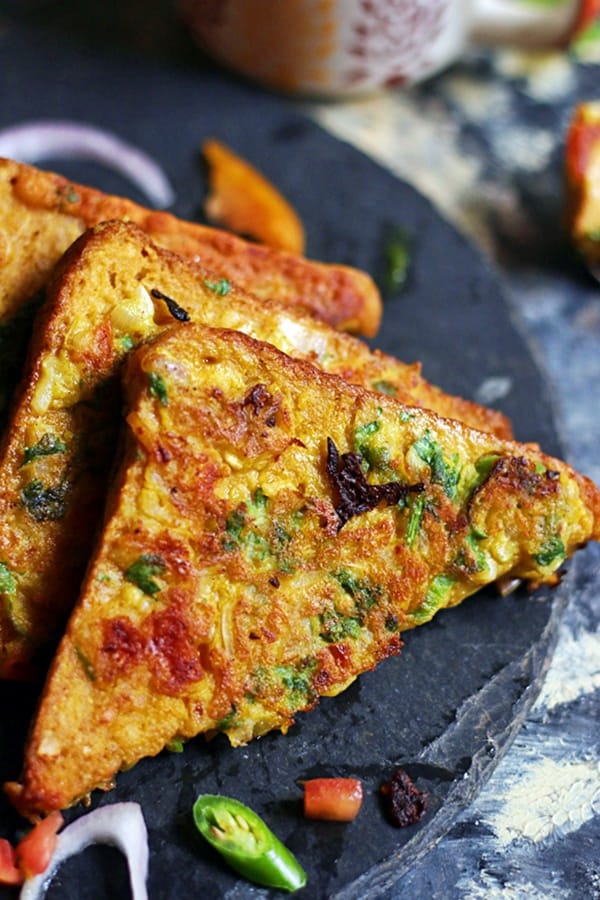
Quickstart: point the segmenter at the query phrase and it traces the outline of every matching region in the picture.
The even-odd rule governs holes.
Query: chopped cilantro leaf
[[[216,725],[217,730],[224,731],[232,727],[236,724],[237,714],[237,708],[233,703],[228,713],[219,720]]]
[[[314,699],[315,693],[312,684],[312,676],[316,666],[316,660],[306,660],[297,668],[287,665],[275,666],[273,671],[288,692],[288,699],[291,709],[297,709],[305,706]]]
[[[375,605],[381,598],[383,591],[382,587],[373,583],[367,578],[360,578],[346,569],[342,569],[332,575],[346,593],[351,596],[355,603],[358,613],[363,615]]]
[[[427,430],[424,435],[416,441],[413,447],[418,456],[430,467],[432,482],[440,485],[447,496],[451,499],[455,498],[460,472],[457,465],[458,459],[455,454],[449,463],[444,457],[443,451],[438,442],[433,439]]]
[[[133,337],[128,334],[126,334],[119,338],[119,343],[123,351],[127,352],[133,349],[135,345]]]
[[[355,638],[359,636],[361,627],[361,623],[359,619],[348,616],[343,616],[334,609],[330,609],[319,616],[321,628],[320,633],[321,637],[328,643],[337,643],[348,637]]]
[[[204,280],[204,283],[207,288],[219,296],[226,296],[231,289],[231,283],[227,279],[223,278],[216,281]]]
[[[226,536],[222,542],[223,549],[229,552],[234,551],[239,548],[243,531],[245,524],[245,517],[240,510],[234,510],[227,519],[225,524]]]
[[[16,592],[16,581],[12,573],[6,564],[0,561],[0,593],[8,597],[12,597]]]
[[[406,534],[406,545],[411,548],[420,529],[425,505],[425,494],[411,496],[410,514]]]
[[[375,391],[391,396],[395,396],[397,393],[397,388],[395,384],[387,380],[384,379],[373,382],[372,386]]]
[[[74,645],[74,651],[88,679],[92,682],[96,680],[96,675],[93,667],[89,659],[81,649],[76,645]]]
[[[51,487],[45,487],[39,479],[33,479],[21,490],[21,497],[23,505],[34,520],[39,522],[46,521],[55,521],[61,519],[65,514],[67,506],[67,496],[71,485],[65,480],[58,485]]]
[[[412,613],[414,621],[418,623],[424,622],[430,619],[441,606],[446,596],[454,583],[454,579],[448,575],[440,574],[434,578],[430,584],[423,601],[419,607]]]
[[[148,378],[150,394],[158,400],[161,406],[168,406],[168,393],[166,385],[162,376],[155,372],[148,372]]]
[[[542,544],[538,553],[534,555],[534,559],[540,566],[545,567],[549,566],[557,560],[563,560],[566,556],[566,549],[562,540],[557,536],[552,536]]]
[[[355,445],[359,450],[364,441],[375,433],[380,430],[381,424],[377,419],[356,428],[355,433]]]
[[[35,459],[41,457],[63,453],[67,450],[66,444],[51,433],[46,433],[33,445],[25,447],[21,466],[25,466]]]
[[[153,576],[160,575],[164,573],[166,569],[165,563],[161,556],[156,554],[142,554],[138,558],[125,572],[125,579],[138,587],[147,595],[152,596],[161,591],[161,587],[157,582],[153,580]]]

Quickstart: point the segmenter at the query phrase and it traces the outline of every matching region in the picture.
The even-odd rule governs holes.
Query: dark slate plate
[[[262,892],[235,878],[194,834],[190,807],[199,792],[219,792],[240,798],[263,815],[309,870],[305,897],[364,897],[388,893],[405,870],[449,828],[454,818],[478,790],[513,737],[536,694],[554,640],[557,620],[572,581],[569,575],[558,590],[500,598],[487,590],[407,636],[404,652],[363,677],[339,698],[323,700],[314,712],[300,717],[287,736],[273,734],[235,751],[221,737],[207,745],[202,738],[190,742],[182,754],[164,753],[120,775],[113,793],[94,797],[94,804],[133,799],[142,804],[150,835],[151,859],[149,889],[152,900],[198,896],[208,898],[265,896]],[[497,280],[475,249],[450,227],[422,197],[350,147],[333,139],[280,100],[202,67],[153,62],[68,41],[51,30],[15,27],[0,33],[0,127],[35,117],[69,117],[112,129],[149,152],[165,166],[178,195],[175,212],[191,219],[197,215],[204,185],[196,154],[202,138],[215,135],[259,165],[296,205],[307,227],[309,256],[351,263],[380,275],[383,243],[390,228],[399,225],[412,236],[411,273],[404,291],[388,299],[378,346],[407,360],[421,359],[426,376],[449,390],[471,396],[487,376],[511,377],[514,387],[502,403],[519,437],[540,442],[549,453],[560,453],[549,388],[516,327]],[[128,897],[126,870],[117,851],[93,847],[63,866],[47,897],[93,900]],[[367,794],[360,817],[350,826],[303,821],[298,780],[322,774],[361,777]],[[421,824],[398,831],[386,822],[378,797],[378,786],[401,765],[431,794],[430,811]],[[22,743],[34,696],[29,688],[0,687],[0,778],[17,777]],[[85,164],[52,163],[69,176],[142,199],[110,174]],[[14,839],[19,824],[3,799],[0,806],[1,832]]]

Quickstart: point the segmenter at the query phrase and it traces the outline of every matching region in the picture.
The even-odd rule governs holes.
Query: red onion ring
[[[19,896],[19,900],[41,900],[58,866],[66,859],[93,843],[107,843],[115,846],[123,852],[127,858],[129,870],[132,900],[148,900],[146,885],[149,852],[146,827],[140,806],[136,803],[126,802],[100,807],[74,821],[59,833],[56,849],[47,868],[44,872],[25,881]]]
[[[38,163],[48,158],[61,157],[68,159],[88,159],[99,163],[119,173],[142,191],[154,206],[162,208],[172,205],[175,195],[170,183],[161,167],[147,154],[110,132],[88,124],[64,120],[34,120],[0,130],[0,155],[26,163]]]

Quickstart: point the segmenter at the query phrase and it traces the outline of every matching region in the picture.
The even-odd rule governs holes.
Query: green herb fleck
[[[355,446],[356,450],[363,460],[363,471],[367,471],[371,469],[378,470],[384,474],[392,476],[393,471],[390,465],[390,451],[385,447],[377,446],[373,446],[371,442],[372,437],[380,430],[381,424],[379,420],[374,420],[356,428],[354,436]],[[378,407],[377,412],[378,417],[382,414],[382,409]]]
[[[265,508],[267,504],[268,500],[268,496],[264,492],[260,486],[254,492],[252,499],[253,505],[258,508]]]
[[[58,485],[46,488],[39,479],[33,479],[21,490],[21,497],[23,505],[31,517],[37,522],[60,520],[65,514],[67,506],[67,497],[71,484],[65,480]]]
[[[398,632],[400,625],[398,617],[393,614],[387,616],[385,623],[385,627],[387,631],[394,632]]]
[[[384,379],[373,382],[372,386],[375,391],[391,396],[396,396],[397,392],[397,386],[393,383]]]
[[[229,552],[233,552],[239,548],[241,541],[242,532],[245,525],[245,517],[240,510],[234,510],[227,519],[225,524],[226,536],[222,542],[223,549]]]
[[[25,448],[21,467],[27,465],[36,458],[48,456],[65,452],[67,448],[66,444],[51,433],[45,433],[36,444]]]
[[[255,531],[251,530],[247,533],[245,540],[245,554],[250,561],[264,561],[270,554],[271,550],[268,540],[262,535]]]
[[[74,645],[74,651],[88,679],[93,683],[96,679],[96,675],[93,667],[89,659],[81,649],[76,645]]]
[[[135,344],[133,337],[128,334],[126,334],[119,338],[119,343],[123,351],[128,352],[134,348]]]
[[[138,558],[125,572],[125,579],[140,588],[147,595],[152,596],[161,591],[161,587],[157,582],[153,580],[153,576],[162,575],[166,570],[166,564],[160,555],[154,554],[142,554]]]
[[[207,288],[219,296],[226,296],[231,289],[231,283],[226,279],[223,278],[217,281],[204,280],[204,283]]]
[[[356,428],[355,433],[355,445],[359,451],[364,442],[374,434],[381,429],[381,423],[377,419]]]
[[[415,622],[421,623],[430,619],[436,611],[440,608],[453,584],[455,579],[447,575],[441,574],[434,578],[430,584],[424,599],[420,606],[411,613]]]
[[[74,186],[71,183],[63,186],[59,186],[56,191],[59,208],[60,208],[66,204],[74,204],[80,202],[80,197]]]
[[[458,554],[455,561],[457,566],[468,574],[474,574],[483,571],[488,568],[488,561],[485,553],[479,545],[479,542],[487,536],[475,529],[472,529],[465,539],[465,544],[461,549]]]
[[[395,228],[387,241],[384,249],[386,270],[384,288],[389,293],[395,293],[401,290],[405,285],[408,275],[410,263],[410,241],[408,233],[404,229]]]
[[[558,560],[563,560],[566,556],[566,549],[562,540],[557,536],[552,536],[542,544],[538,553],[534,555],[534,559],[540,566],[545,567],[549,566]]]
[[[413,447],[418,456],[430,467],[432,482],[440,485],[447,496],[452,500],[455,496],[460,474],[458,467],[458,456],[454,454],[449,463],[444,457],[443,451],[438,442],[433,439],[427,430],[424,435],[416,441]]]
[[[169,752],[178,753],[183,752],[184,748],[184,740],[180,738],[174,737],[166,744],[166,748]]]
[[[276,522],[273,531],[273,541],[278,552],[282,551],[291,541],[292,537],[280,523]]]
[[[220,731],[225,731],[230,728],[231,728],[236,724],[237,716],[237,708],[233,703],[228,713],[218,721],[216,725],[216,729]]]
[[[163,378],[158,373],[152,372],[148,372],[148,378],[150,394],[156,398],[161,405],[166,407],[168,404],[168,393],[166,385]]]
[[[316,697],[312,682],[312,677],[317,664],[316,660],[306,660],[297,668],[290,666],[274,666],[273,672],[287,690],[289,704],[292,709],[298,709],[307,705]]]
[[[13,597],[16,592],[16,581],[13,574],[5,563],[0,562],[0,593],[8,598]]]
[[[330,609],[319,616],[320,624],[320,635],[327,643],[337,643],[348,637],[356,638],[360,635],[361,624],[360,620],[356,618],[342,615],[334,609]]]
[[[360,578],[346,569],[342,569],[332,575],[346,593],[351,596],[355,603],[357,611],[363,616],[367,612],[381,599],[383,592],[382,586],[373,583],[369,578]]]
[[[409,421],[413,418],[415,414],[406,409],[400,411],[399,417],[401,422],[405,423]]]
[[[496,453],[491,453],[483,456],[476,460],[475,465],[478,474],[484,479],[488,477],[492,469],[501,457]]]
[[[406,543],[408,547],[412,547],[415,539],[420,530],[422,521],[425,504],[425,494],[420,494],[411,496],[410,512],[406,535]]]

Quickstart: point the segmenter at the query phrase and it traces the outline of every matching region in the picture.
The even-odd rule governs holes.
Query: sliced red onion
[[[167,177],[159,165],[147,154],[110,132],[88,124],[64,120],[34,120],[0,130],[0,155],[26,163],[38,163],[48,158],[83,159],[95,161],[119,173],[144,192],[154,206],[162,208],[172,205],[175,195]]]
[[[146,885],[149,854],[147,832],[141,809],[138,803],[126,802],[100,807],[76,820],[59,833],[57,846],[48,867],[43,873],[25,881],[20,893],[20,900],[41,900],[58,866],[66,859],[93,843],[104,843],[114,845],[124,853],[127,859],[129,870],[132,900],[148,900]]]

